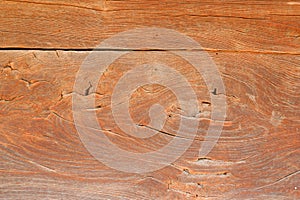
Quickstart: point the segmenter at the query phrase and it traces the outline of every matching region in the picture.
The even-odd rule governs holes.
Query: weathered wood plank
[[[2,0],[0,6],[0,88],[0,199],[251,199],[300,199],[300,139],[299,135],[300,77],[299,59],[300,51],[300,1],[202,1],[192,0],[184,2],[174,1],[136,0],[122,1],[88,0],[83,1],[49,0]],[[155,60],[174,68],[185,77],[195,91],[200,105],[199,115],[201,122],[194,140],[191,146],[180,159],[164,168],[153,173],[135,174],[122,172],[112,169],[95,159],[85,148],[75,128],[72,112],[72,95],[81,95],[73,91],[75,75],[86,56],[102,41],[122,31],[141,27],[159,27],[173,29],[193,38],[203,46],[216,63],[225,84],[228,107],[227,116],[221,136],[211,152],[205,157],[198,157],[198,151],[202,144],[208,127],[213,106],[209,97],[210,91],[206,88],[203,77],[199,76],[189,63],[173,55],[173,51],[133,51],[114,62],[104,74],[95,94],[89,94],[84,98],[96,97],[96,107],[89,108],[96,111],[99,123],[109,138],[122,149],[135,152],[147,152],[159,149],[175,138],[191,140],[189,136],[176,136],[180,116],[184,116],[174,94],[165,88],[157,85],[145,86],[138,89],[130,97],[130,114],[136,124],[142,126],[149,124],[148,110],[152,104],[159,103],[163,105],[168,117],[163,130],[150,139],[133,138],[119,129],[112,115],[111,96],[118,79],[128,70],[139,64],[150,63]]]
[[[89,52],[61,51],[0,51],[0,58],[0,156],[1,183],[0,190],[0,199],[40,199],[44,198],[57,199],[243,199],[251,198],[258,199],[299,199],[300,173],[300,142],[299,131],[300,79],[299,56],[295,55],[220,52],[210,53],[222,76],[227,90],[228,114],[223,132],[217,144],[207,157],[199,159],[197,153],[203,139],[204,132],[207,128],[208,120],[203,119],[191,148],[176,162],[156,172],[145,174],[134,174],[119,172],[105,166],[90,155],[83,145],[74,126],[71,107],[73,86],[77,70]],[[131,53],[130,60],[125,55],[109,67],[97,89],[96,101],[98,121],[104,129],[109,130],[107,134],[120,147],[142,152],[165,144],[166,140],[161,139],[162,133],[152,140],[143,141],[139,139],[129,137],[117,128],[111,116],[110,98],[114,85],[123,73],[130,68],[133,63],[137,64],[154,60],[160,60],[173,67],[183,74],[196,90],[199,102],[209,102],[209,94],[203,81],[188,64],[177,58],[169,52],[142,51]],[[148,117],[144,114],[151,104],[161,102],[170,116],[164,130],[170,134],[166,138],[171,139],[180,112],[176,106],[176,101],[171,93],[158,86],[140,88],[132,97],[130,111],[136,123],[147,123]],[[209,116],[210,110],[209,104],[205,103],[202,111]]]
[[[93,48],[104,39],[122,31],[140,27],[162,27],[176,30],[193,38],[201,44],[205,49],[219,49],[235,51],[255,51],[264,52],[299,53],[300,43],[299,38],[300,16],[300,6],[298,1],[220,1],[201,1],[193,0],[185,2],[173,1],[145,1],[132,0],[128,1],[101,1],[97,0],[79,1],[66,1],[58,0],[54,1],[40,0],[2,0],[0,4],[0,48],[47,48],[78,49]]]

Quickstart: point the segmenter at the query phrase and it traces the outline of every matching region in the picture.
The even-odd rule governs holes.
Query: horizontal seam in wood
[[[66,49],[68,48],[25,48],[13,47],[1,48],[0,46],[0,51],[52,51],[74,51],[83,52],[100,51],[98,52],[105,51],[200,51],[213,52],[234,53],[241,53],[262,54],[272,54],[293,55],[300,55],[300,52],[276,51],[268,50],[264,51],[256,50],[243,50],[223,49],[204,48],[200,49],[162,49],[160,48],[154,49],[148,48],[150,49],[146,49],[120,48],[72,48]]]

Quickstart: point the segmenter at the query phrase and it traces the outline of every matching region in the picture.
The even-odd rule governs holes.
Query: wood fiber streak
[[[2,0],[0,4],[0,44],[2,48],[60,48],[64,49],[77,48],[82,49],[95,47],[103,40],[117,33],[134,28],[149,27],[158,27],[174,29],[199,41],[204,48],[237,51],[249,51],[289,53],[299,53],[300,44],[299,29],[300,25],[299,4],[288,1],[246,1],[203,1],[193,0],[185,2],[166,0],[168,1],[139,1],[135,0],[125,1],[101,1],[97,0],[77,1],[67,1],[57,0],[53,1],[41,0]]]
[[[187,1],[169,0],[158,1],[154,0],[87,0],[83,1],[57,0],[0,0],[0,199],[10,200],[21,199],[207,199],[282,199],[293,200],[300,199],[300,21],[300,2],[275,0],[237,1],[191,0]],[[144,27],[156,27],[173,29],[198,41],[215,63],[224,82],[226,94],[208,90],[202,76],[185,60],[175,55],[171,49],[131,51],[111,64],[101,78],[95,93],[86,95],[77,93],[73,88],[76,75],[83,61],[100,42],[120,32]],[[163,129],[151,138],[139,139],[124,133],[117,125],[112,116],[111,96],[120,77],[130,69],[154,61],[164,64],[175,69],[184,76],[194,90],[199,104],[199,113],[190,119],[200,121],[195,138],[176,135],[180,119],[184,114],[173,92],[160,85],[146,85],[137,89],[130,97],[130,114],[136,125],[147,127],[150,121],[148,114],[149,108],[156,103],[162,104],[168,117]],[[95,106],[89,109],[95,111],[99,122],[107,137],[117,146],[127,151],[143,153],[160,149],[177,136],[184,140],[193,140],[192,145],[177,161],[160,170],[145,174],[126,173],[112,169],[95,159],[84,146],[75,128],[72,110],[72,94],[95,99]],[[227,115],[221,136],[211,152],[207,156],[199,158],[198,153],[211,121],[212,103],[210,97],[212,92],[216,95],[225,95],[227,102]],[[198,49],[179,49],[186,51],[201,51]],[[121,51],[113,49],[112,54]]]
[[[150,85],[139,89],[132,95],[130,111],[136,123],[148,123],[147,110],[149,106],[159,101],[170,116],[163,130],[168,133],[165,140],[160,139],[164,134],[145,142],[127,135],[118,129],[111,117],[110,97],[115,83],[125,71],[130,69],[133,63],[139,64],[160,59],[184,74],[197,92],[199,103],[204,103],[200,111],[203,115],[196,138],[190,148],[178,161],[159,171],[147,174],[128,174],[111,169],[99,162],[88,153],[81,142],[74,126],[71,107],[71,96],[76,73],[88,52],[46,51],[0,51],[1,73],[0,83],[1,157],[0,167],[1,173],[1,199],[40,199],[44,198],[57,199],[204,199],[246,199],[252,197],[256,199],[299,199],[300,162],[299,111],[300,83],[299,55],[266,55],[247,53],[211,53],[210,55],[216,63],[224,81],[227,92],[228,114],[222,134],[217,144],[206,158],[198,158],[197,153],[209,122],[210,113],[209,94],[201,77],[193,72],[192,66],[177,58],[169,52],[135,52],[119,59],[109,67],[102,78],[95,95],[97,116],[102,127],[114,143],[127,150],[143,152],[159,148],[168,140],[172,139],[180,113],[175,98],[163,87]]]

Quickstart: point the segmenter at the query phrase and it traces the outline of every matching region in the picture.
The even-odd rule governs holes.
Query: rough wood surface
[[[177,1],[91,1],[3,0],[0,4],[0,88],[0,199],[294,199],[300,199],[300,66],[300,29],[300,1],[189,1],[184,3]],[[132,51],[130,57],[121,57],[109,67],[97,88],[97,93],[90,95],[96,98],[96,112],[100,123],[109,138],[125,150],[144,152],[160,148],[175,136],[180,112],[174,95],[169,91],[157,85],[146,86],[138,89],[131,97],[130,106],[131,115],[137,124],[146,124],[150,122],[146,111],[153,104],[158,102],[165,106],[169,116],[162,132],[151,140],[144,141],[124,134],[116,125],[112,117],[110,102],[113,88],[120,76],[134,65],[148,62],[155,58],[175,68],[185,76],[195,90],[201,107],[200,111],[202,119],[196,137],[188,151],[175,162],[164,168],[153,173],[141,174],[125,173],[109,168],[94,158],[84,147],[75,128],[72,113],[72,101],[73,87],[76,73],[91,49],[104,39],[121,31],[149,26],[170,28],[186,34],[199,42],[214,60],[225,84],[228,107],[227,116],[222,134],[212,151],[205,157],[199,158],[197,153],[210,120],[211,108],[209,93],[202,78],[195,73],[192,66],[173,55],[171,51]]]
[[[54,1],[40,0],[2,0],[0,4],[0,15],[1,19],[0,30],[0,42],[2,47],[11,48],[61,48],[65,49],[74,48],[93,48],[104,39],[122,31],[140,27],[162,27],[176,30],[189,36],[200,42],[204,48],[213,49],[272,52],[299,53],[300,44],[299,29],[300,25],[299,2],[285,1],[243,1],[201,1],[195,0],[183,2],[169,0],[165,1],[140,1],[136,0],[124,1],[101,1],[97,0],[79,1],[68,1],[58,0]]]
[[[226,199],[263,198],[276,199],[299,199],[299,194],[300,141],[299,134],[299,57],[288,55],[266,55],[246,53],[220,53],[211,55],[219,67],[227,89],[228,115],[224,130],[219,141],[207,158],[198,160],[195,149],[199,148],[199,143],[203,138],[204,121],[191,148],[182,158],[172,165],[157,172],[144,175],[137,175],[122,173],[108,168],[93,158],[85,149],[79,139],[72,121],[71,100],[71,93],[76,72],[87,53],[57,51],[59,52],[35,51],[2,51],[0,55],[1,71],[1,171],[2,179],[1,196],[6,199],[26,198],[31,199],[33,194],[36,198],[77,198],[98,199],[116,198],[153,199],[157,198],[176,199],[203,197]],[[137,151],[143,148],[143,143],[124,136],[115,127],[109,113],[109,97],[112,91],[106,87],[99,87],[97,93],[104,95],[97,96],[97,104],[101,105],[97,112],[100,121],[106,129],[116,133],[109,136],[114,138],[119,145],[128,146],[127,142],[134,143]],[[145,108],[149,103],[148,98],[161,99],[170,110],[169,114],[174,115],[165,128],[167,131],[175,120],[177,111],[170,108],[175,101],[163,89],[159,88],[148,88],[148,94],[141,90],[132,101],[133,106],[143,98],[145,107],[138,107],[132,111],[138,121],[145,121]],[[116,62],[107,72],[106,78],[112,83],[122,71]],[[202,81],[197,80],[201,87],[200,102],[210,101]],[[180,60],[174,62],[183,69],[190,66],[180,65]],[[137,54],[148,54],[156,52],[137,52]],[[241,61],[233,63],[232,58]],[[194,74],[187,75],[190,79]],[[163,54],[165,62],[167,56]]]

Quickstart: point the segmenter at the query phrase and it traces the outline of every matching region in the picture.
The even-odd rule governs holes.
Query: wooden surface
[[[104,1],[88,0],[84,1],[10,0],[1,0],[0,5],[0,180],[0,199],[296,199],[300,199],[300,32],[300,1],[186,1]],[[96,111],[99,122],[107,132],[107,136],[124,149],[140,152],[158,149],[171,139],[177,126],[179,112],[174,94],[159,86],[148,86],[138,89],[131,99],[131,114],[136,122],[148,124],[149,119],[145,112],[153,103],[161,102],[170,116],[163,130],[168,133],[166,141],[160,139],[161,132],[150,142],[128,136],[118,129],[111,116],[110,99],[114,85],[123,73],[130,68],[131,64],[149,61],[153,58],[159,59],[170,65],[185,75],[196,91],[203,119],[192,146],[180,159],[166,167],[153,173],[141,174],[132,174],[117,171],[106,166],[90,155],[81,142],[74,125],[72,114],[72,94],[76,73],[83,61],[93,48],[103,40],[119,32],[142,27],[162,27],[176,30],[191,37],[201,44],[215,62],[225,84],[228,107],[224,129],[218,142],[211,152],[205,158],[199,158],[197,154],[209,123],[211,108],[209,94],[203,80],[194,73],[192,66],[175,57],[168,51],[133,51],[129,62],[126,56],[118,60],[110,66],[97,90],[96,101]]]

